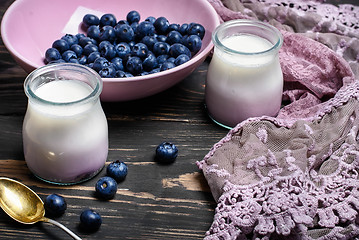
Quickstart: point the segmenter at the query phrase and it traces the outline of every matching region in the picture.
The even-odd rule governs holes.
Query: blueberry
[[[146,57],[148,53],[148,47],[143,43],[138,43],[133,46],[135,47],[133,47],[131,52],[133,56],[136,56],[141,58],[142,59]]]
[[[111,62],[116,71],[121,70],[123,71],[124,69],[123,61],[120,57],[116,57],[112,59]]]
[[[124,24],[131,25],[125,20],[119,20],[117,24],[118,25]]]
[[[87,36],[93,39],[98,40],[100,35],[100,29],[98,25],[94,25],[90,26],[87,30]]]
[[[100,19],[96,16],[92,14],[86,14],[83,18],[83,23],[86,28],[88,28],[90,26],[95,25],[99,25],[100,21]]]
[[[110,62],[105,58],[104,57],[100,57],[96,59],[93,63],[93,67],[92,67],[95,71],[99,72],[102,69],[106,67],[109,67],[110,66]]]
[[[175,58],[174,57],[170,57],[165,61],[168,62],[174,63],[175,62]]]
[[[160,68],[156,68],[152,70],[151,69],[150,74],[151,74],[160,72]]]
[[[102,219],[100,215],[100,214],[93,210],[89,209],[83,211],[80,216],[80,227],[85,230],[90,231],[95,231],[100,228],[100,227],[102,223]]]
[[[97,58],[101,57],[101,56],[100,52],[97,51],[95,52],[90,53],[90,55],[88,55],[87,59],[87,63],[93,63]]]
[[[190,24],[187,31],[188,35],[198,35],[202,40],[205,34],[205,29],[201,24],[197,23],[194,23]]]
[[[63,39],[58,39],[53,42],[52,47],[57,49],[60,53],[62,53],[70,49],[70,47],[68,43],[68,42]]]
[[[132,50],[133,46],[137,43],[135,41],[132,41],[128,42],[128,44]]]
[[[183,35],[186,35],[187,33],[187,29],[188,31],[189,24],[185,23],[181,25],[178,31]]]
[[[196,53],[200,50],[202,46],[202,42],[201,38],[197,35],[191,35],[187,37],[185,41],[185,45],[189,50],[195,54]]]
[[[79,41],[79,45],[83,47],[84,47],[88,44],[91,43],[95,45],[97,45],[97,41],[95,39],[88,37],[82,37],[84,38],[80,38]]]
[[[152,16],[150,16],[146,18],[145,21],[148,21],[152,23],[153,25],[156,20],[156,18]]]
[[[55,48],[50,48],[46,50],[45,55],[45,60],[47,63],[61,59],[62,57],[59,51]]]
[[[99,72],[98,72],[101,77],[104,78],[111,78],[115,77],[116,71],[115,67],[111,64],[110,66],[102,68]]]
[[[138,22],[134,22],[130,24],[130,25],[134,32],[136,32],[137,28],[139,24]]]
[[[157,18],[153,25],[154,25],[154,26],[156,30],[159,34],[164,34],[164,35],[166,34],[170,24],[169,24],[168,20],[164,17],[161,17]]]
[[[75,44],[71,46],[70,50],[74,51],[76,53],[77,57],[80,57],[81,56],[83,52],[83,48],[78,44]]]
[[[182,54],[180,55],[175,59],[174,63],[177,67],[178,66],[190,60],[190,59],[186,54]]]
[[[173,143],[167,142],[163,142],[157,146],[155,153],[156,153],[155,156],[156,160],[162,163],[170,163],[174,162],[177,157],[178,153],[178,149],[177,148]]]
[[[128,170],[127,165],[123,162],[118,160],[113,162],[108,165],[106,171],[107,175],[111,177],[117,181],[118,182],[123,181],[127,175]]]
[[[115,50],[117,54],[120,58],[124,59],[126,55],[130,54],[131,50],[130,46],[129,45],[129,44],[123,42],[121,43],[120,43],[115,46]]]
[[[106,14],[105,14],[101,16],[100,20],[100,24],[101,28],[103,26],[115,26],[117,21],[115,16],[112,14],[108,14],[110,13]]]
[[[77,44],[78,42],[78,40],[76,36],[71,34],[66,34],[60,39],[62,39],[68,42],[68,43],[70,47],[74,44]]]
[[[177,58],[177,57],[182,54],[186,54],[190,59],[191,57],[191,53],[189,49],[187,47],[180,43],[176,43],[172,45],[171,46],[169,52],[170,56],[175,57],[173,58]]]
[[[157,56],[156,60],[157,60],[158,65],[162,65],[165,61],[166,62],[169,57],[169,55],[165,54]]]
[[[155,43],[158,42],[157,38],[154,36],[146,36],[142,38],[141,42],[145,44],[148,48],[150,50],[152,50]]]
[[[117,191],[117,183],[112,177],[104,176],[106,177],[101,177],[97,182],[95,186],[95,190],[98,197],[105,200],[112,199],[115,195]]]
[[[87,62],[87,57],[83,55],[83,56],[78,57],[78,59],[77,59],[79,64],[85,65]]]
[[[168,53],[170,49],[170,45],[168,43],[162,42],[156,42],[154,45],[152,50],[155,55],[157,56],[161,55],[168,54]]]
[[[179,31],[180,27],[180,25],[175,23],[171,23],[173,24],[170,24],[167,31],[169,32],[174,30],[175,31]]]
[[[126,19],[129,23],[138,22],[140,21],[140,15],[137,11],[133,10],[134,11],[131,11],[127,14]]]
[[[88,44],[85,46],[84,46],[83,50],[83,54],[87,56],[93,52],[99,51],[98,47],[97,46],[97,45],[90,43]]]
[[[118,78],[125,78],[126,76],[125,77],[125,72],[121,70],[117,70],[119,71],[116,71],[115,77]]]
[[[86,37],[86,35],[82,33],[79,33],[75,35],[77,38],[79,40],[84,37]]]
[[[127,61],[126,64],[126,68],[131,74],[136,75],[142,72],[143,70],[142,62],[140,58],[135,56],[130,56]]]
[[[56,194],[52,194],[47,196],[44,202],[44,206],[47,214],[48,214],[51,216],[56,216],[56,217],[60,216],[65,213],[65,212],[67,208],[67,204],[65,200],[62,196]]]
[[[111,44],[106,44],[102,45],[100,49],[99,48],[101,56],[107,58],[107,59],[111,59],[115,57],[116,55],[116,53],[115,46]]]
[[[154,26],[151,22],[145,21],[144,21],[140,23],[139,24],[136,29],[136,35],[141,39],[145,36],[149,36],[154,35],[155,31],[155,27]]]
[[[64,62],[73,62],[72,58],[73,59],[77,59],[77,56],[75,52],[71,50],[69,50],[65,51],[62,55],[62,59],[66,61]]]
[[[156,35],[156,39],[159,41],[157,42],[166,42],[167,38],[167,36],[165,35],[159,35],[157,37]]]
[[[116,34],[114,28],[111,26],[104,26],[100,29],[99,40],[100,41],[105,41],[114,42],[116,38]]]
[[[158,64],[157,61],[156,56],[151,52],[149,52],[147,56],[143,61],[143,69],[146,71],[150,71],[155,68],[156,68]]]
[[[126,24],[117,24],[114,28],[116,35],[118,43],[119,42],[130,42],[130,41],[134,40],[135,34],[133,29],[130,25]]]
[[[169,32],[167,36],[166,42],[170,44],[171,45],[175,43],[180,43],[182,38],[182,36],[178,31],[172,30],[174,31]]]
[[[176,66],[173,62],[167,61],[163,63],[160,68],[160,71],[163,71],[174,68]]]

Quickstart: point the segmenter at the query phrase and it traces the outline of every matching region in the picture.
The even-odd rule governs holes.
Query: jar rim
[[[81,104],[90,102],[98,98],[102,92],[103,84],[102,78],[98,74],[97,72],[90,68],[83,65],[78,64],[74,63],[52,63],[54,64],[49,64],[38,68],[32,71],[26,78],[24,82],[24,90],[26,94],[30,101],[35,101],[43,104],[47,104],[55,106],[68,106],[75,105],[81,103]],[[91,92],[86,96],[80,99],[74,101],[62,102],[57,102],[49,100],[44,99],[36,95],[36,94],[31,87],[32,80],[33,80],[41,76],[42,74],[57,70],[66,71],[66,70],[70,71],[74,71],[81,72],[85,74],[92,75],[95,80],[96,78],[96,83]],[[69,78],[65,80],[70,80]]]
[[[234,19],[236,20],[231,20],[223,23],[216,27],[212,34],[212,40],[215,46],[226,52],[234,54],[247,55],[247,56],[272,54],[272,52],[279,51],[283,43],[283,37],[280,31],[275,27],[267,23],[256,20],[238,19]],[[277,40],[273,45],[272,47],[267,49],[263,51],[255,52],[245,52],[236,50],[225,46],[219,38],[218,34],[222,31],[226,29],[235,26],[250,26],[261,29],[270,31],[277,36]],[[238,32],[239,34],[242,32]]]

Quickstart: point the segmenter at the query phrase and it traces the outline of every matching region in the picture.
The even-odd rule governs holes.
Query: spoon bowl
[[[28,187],[20,182],[9,178],[0,177],[0,206],[10,217],[19,222],[25,224],[32,224],[36,223],[40,221],[50,223],[57,226],[63,230],[68,234],[75,239],[80,240],[80,238],[75,234],[63,225],[49,218],[45,217],[45,211],[44,204],[40,197],[32,190]]]

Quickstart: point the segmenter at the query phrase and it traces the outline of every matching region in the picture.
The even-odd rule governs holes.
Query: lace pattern
[[[359,83],[356,82],[340,90],[333,99],[327,102],[321,111],[304,121],[300,124],[274,118],[264,117],[257,119],[250,119],[240,124],[229,132],[227,136],[214,145],[212,149],[198,165],[207,174],[213,174],[222,179],[225,178],[218,200],[214,221],[205,239],[285,239],[315,239],[319,240],[330,239],[355,239],[359,234],[359,146],[358,142],[359,124]],[[248,184],[240,184],[234,179],[235,172],[231,172],[230,168],[221,168],[216,164],[211,164],[211,158],[227,144],[235,141],[244,132],[243,128],[248,125],[259,123],[266,120],[277,127],[295,128],[295,131],[302,131],[301,139],[308,139],[305,157],[298,155],[297,149],[285,149],[281,152],[266,148],[262,155],[248,159],[245,170],[251,171],[256,178],[255,182]],[[335,127],[345,126],[342,131],[343,135],[323,148],[317,141],[319,132],[317,126],[321,121],[326,122],[330,119],[334,122],[349,112],[351,113],[344,122]],[[254,135],[265,145],[276,137],[267,125],[260,125]],[[318,153],[317,149],[325,149],[322,153]],[[319,230],[326,233],[317,236]],[[342,109],[342,116],[336,109]],[[233,166],[237,160],[245,163],[237,159],[233,159]]]

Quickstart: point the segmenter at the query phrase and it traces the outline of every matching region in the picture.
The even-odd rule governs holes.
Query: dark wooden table
[[[201,160],[214,144],[226,135],[227,130],[217,126],[208,118],[203,107],[204,93],[204,82],[209,61],[204,62],[196,71],[179,84],[164,92],[141,100],[118,103],[102,103],[108,121],[109,129],[109,153],[107,163],[119,159],[128,164],[128,175],[124,182],[120,183],[118,192],[114,199],[109,201],[100,201],[94,195],[94,186],[99,177],[106,175],[104,170],[92,180],[73,186],[58,186],[47,184],[33,177],[25,164],[22,147],[22,124],[27,105],[27,99],[23,90],[23,82],[27,74],[14,61],[0,39],[0,175],[16,179],[26,184],[43,198],[52,193],[60,194],[66,198],[68,206],[66,213],[57,220],[85,239],[202,239],[213,219],[215,204],[202,173],[197,168],[196,161]],[[23,225],[12,220],[0,209],[0,239],[69,239],[69,236],[54,226],[44,223],[32,225]],[[159,165],[154,160],[155,147],[163,141],[171,141],[179,148],[179,155],[175,163],[168,165]],[[101,228],[95,233],[84,233],[78,228],[80,212],[88,208],[92,208],[101,214],[103,221]],[[3,15],[12,0],[0,0],[0,14]]]

